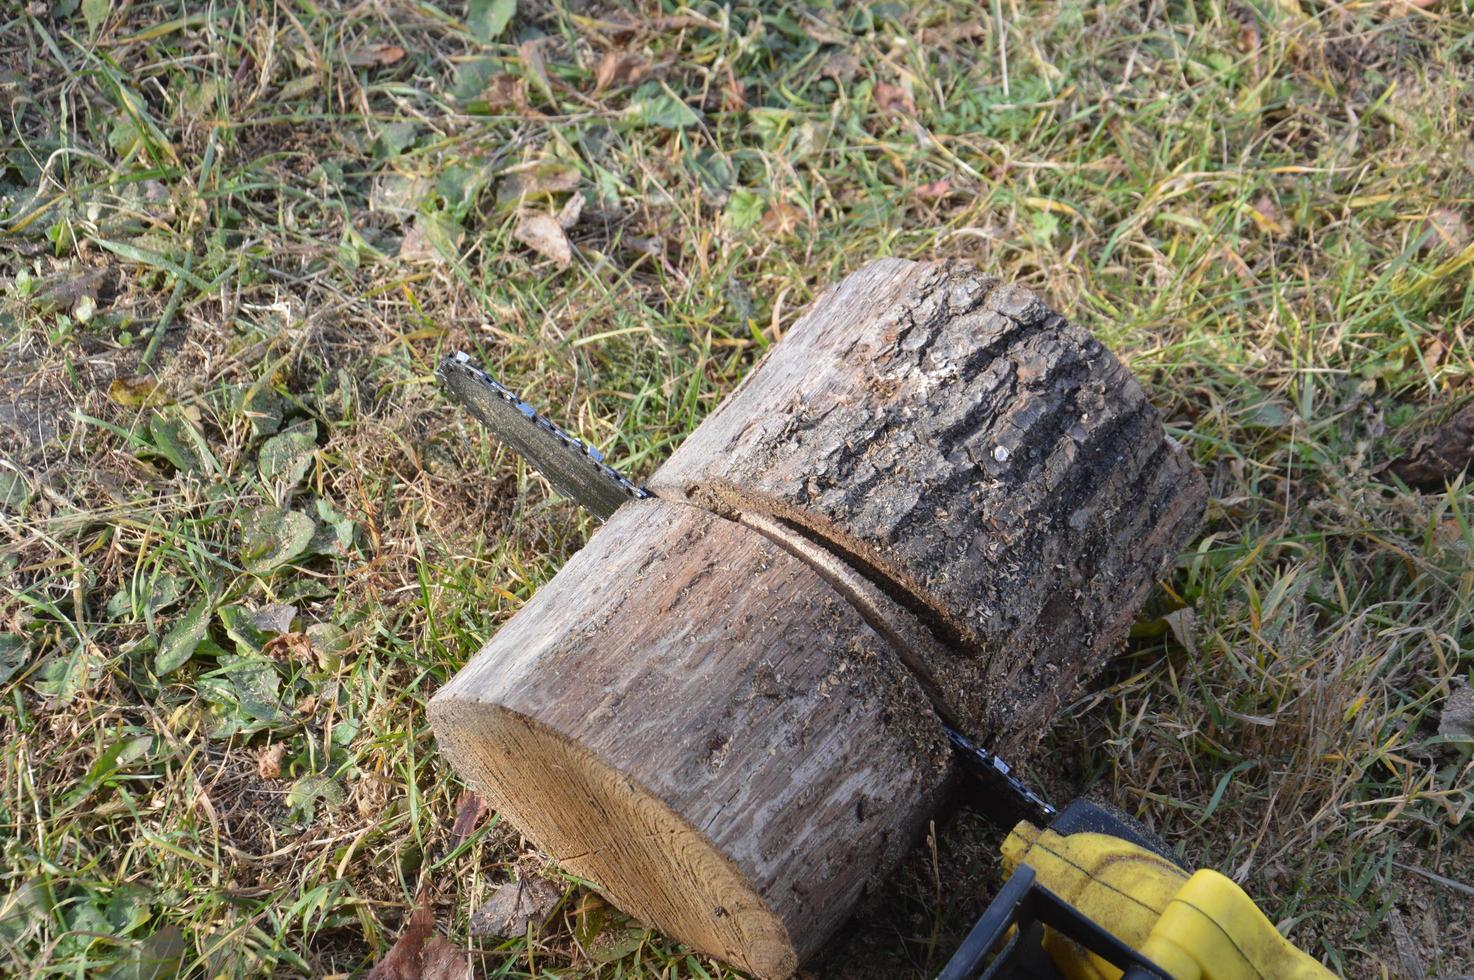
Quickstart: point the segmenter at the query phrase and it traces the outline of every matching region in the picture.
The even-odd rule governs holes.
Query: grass
[[[552,872],[494,817],[461,843],[450,832],[461,787],[436,754],[423,703],[586,537],[592,525],[438,397],[431,369],[447,350],[471,349],[528,398],[637,474],[651,472],[822,288],[875,256],[958,256],[1032,286],[1123,354],[1211,481],[1206,530],[1138,624],[1130,647],[1064,716],[1027,773],[1059,799],[1090,790],[1137,814],[1196,861],[1238,878],[1297,943],[1348,976],[1474,973],[1468,912],[1474,777],[1469,746],[1435,733],[1452,682],[1474,669],[1474,502],[1465,481],[1425,496],[1375,480],[1371,471],[1472,392],[1474,314],[1474,11],[1466,0],[1419,3],[1299,0],[831,6],[788,3],[611,8],[556,3],[486,4],[374,3],[44,0],[0,8],[0,623],[0,962],[22,975],[332,975],[361,971],[384,953],[424,884],[443,925],[489,975],[718,977],[731,971],[620,921],[575,882],[550,928],[522,941],[467,940],[467,913],[515,869]],[[965,816],[944,825],[834,951],[830,974],[933,972],[997,885],[994,831]],[[550,212],[575,192],[586,199],[566,269],[518,241],[517,193]],[[293,622],[262,631],[248,614],[270,604],[294,606]],[[602,89],[597,66],[609,50],[631,55]]]

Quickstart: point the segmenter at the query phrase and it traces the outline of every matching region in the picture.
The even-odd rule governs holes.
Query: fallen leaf
[[[520,880],[504,883],[495,890],[489,900],[471,914],[469,926],[470,935],[478,937],[514,938],[525,936],[530,925],[539,929],[548,919],[562,898],[562,890],[547,880],[535,877],[527,877]]]
[[[882,82],[875,85],[873,93],[877,105],[884,111],[893,111],[908,116],[914,116],[916,112],[915,104],[908,92],[901,86]]]
[[[520,204],[530,197],[549,196],[574,190],[582,179],[578,168],[566,164],[543,162],[507,174],[499,181],[497,189],[497,200],[500,205],[511,206]]]
[[[1263,194],[1249,210],[1249,217],[1260,230],[1276,238],[1287,236],[1293,229],[1293,223],[1281,214],[1277,204],[1268,194]]]
[[[419,214],[402,241],[399,250],[399,258],[409,262],[428,262],[443,263],[458,252],[465,231],[449,216],[439,211],[429,214]]]
[[[390,44],[381,44],[353,49],[347,53],[346,59],[349,64],[356,67],[367,67],[372,66],[385,67],[395,64],[404,58],[407,53],[402,47]]]
[[[533,210],[525,210],[520,213],[513,235],[516,239],[540,254],[552,260],[560,268],[567,268],[572,258],[571,244],[556,218],[545,212]]]
[[[162,404],[166,400],[157,380],[146,376],[139,376],[132,378],[117,378],[110,385],[108,394],[111,401],[120,406],[129,408],[152,407]]]
[[[947,197],[951,190],[951,182],[949,178],[941,178],[919,186],[913,192],[916,197],[925,200],[941,200]]]
[[[979,20],[975,19],[944,27],[923,29],[920,33],[919,39],[924,46],[932,47],[949,45],[977,39],[988,35],[989,27]]]
[[[249,619],[256,628],[264,632],[282,634],[289,633],[292,622],[297,614],[296,606],[285,604],[273,603],[251,613]]]
[[[585,200],[581,194],[575,193],[568,200],[560,210],[556,218],[557,224],[566,231],[574,227],[580,219]]]
[[[860,62],[854,53],[849,50],[841,50],[833,53],[827,58],[820,71],[820,76],[831,78],[842,87],[847,86],[856,76],[860,69]]]
[[[471,980],[472,972],[469,953],[456,947],[435,933],[434,914],[428,903],[427,893],[422,890],[400,936],[388,953],[368,974],[368,980]]]
[[[1435,242],[1452,254],[1460,253],[1471,241],[1470,229],[1459,212],[1451,208],[1439,207],[1430,212],[1427,222],[1428,231],[1432,232],[1431,241]]]
[[[636,52],[611,50],[605,53],[596,67],[594,95],[600,94],[612,87],[622,87],[639,84],[652,74],[653,67],[648,60]]]
[[[778,202],[769,207],[761,219],[761,226],[764,231],[776,237],[786,236],[802,223],[805,217],[803,212],[795,206],[786,202]]]
[[[272,780],[279,779],[281,775],[285,743],[278,742],[269,745],[260,750],[257,756],[257,773],[260,778]]]
[[[531,111],[527,98],[526,80],[520,77],[508,74],[500,74],[490,78],[479,100],[484,103],[486,112],[494,112],[511,108],[526,113]]]
[[[1373,474],[1386,479],[1387,475],[1395,477],[1411,488],[1424,492],[1442,492],[1447,485],[1474,466],[1474,402],[1470,402],[1444,424],[1416,441],[1411,451],[1394,460],[1380,464],[1373,469]]]
[[[1442,709],[1438,731],[1438,735],[1460,739],[1474,740],[1474,691],[1463,677],[1456,677],[1451,680],[1452,690]]]
[[[288,632],[273,637],[262,646],[262,653],[282,662],[312,662],[313,648],[310,638],[304,633],[292,633]]]
[[[481,797],[469,790],[463,790],[457,800],[455,818],[451,829],[452,849],[461,845],[467,838],[471,836],[490,812],[490,807]]]

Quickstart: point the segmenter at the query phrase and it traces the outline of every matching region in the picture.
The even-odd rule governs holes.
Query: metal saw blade
[[[603,454],[562,430],[474,364],[466,353],[458,352],[443,360],[435,372],[454,401],[463,406],[498,438],[524,457],[560,494],[576,501],[603,522],[627,501],[652,497],[649,491],[635,485],[605,463]]]

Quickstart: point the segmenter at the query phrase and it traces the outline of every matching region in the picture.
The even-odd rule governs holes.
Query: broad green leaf
[[[314,421],[309,420],[294,425],[266,440],[261,447],[258,457],[259,472],[263,480],[270,484],[280,482],[293,487],[302,480],[311,466],[316,448],[317,428]]]
[[[52,656],[41,668],[34,686],[38,692],[64,703],[69,702],[92,685],[102,673],[103,659],[91,644],[82,644],[70,654],[59,653]]]
[[[316,524],[308,515],[295,511],[283,511],[271,506],[262,506],[244,519],[241,555],[244,569],[255,574],[266,574],[287,563],[305,552],[312,539]]]
[[[484,43],[497,39],[505,30],[516,10],[516,0],[469,0],[467,19],[467,24],[475,38]]]
[[[761,196],[747,189],[738,189],[731,194],[724,216],[728,227],[734,230],[743,230],[756,224],[760,221],[765,210],[765,201]]]
[[[208,630],[210,603],[205,599],[193,605],[180,619],[175,622],[163,639],[155,658],[154,671],[156,675],[163,676],[177,669],[190,659]]]
[[[150,442],[154,449],[177,469],[183,472],[218,471],[218,463],[208,447],[203,435],[187,418],[175,411],[156,414],[151,420],[149,426]]]
[[[321,774],[309,774],[297,780],[289,791],[286,800],[288,806],[308,822],[312,821],[316,803],[321,800],[331,806],[339,806],[347,797],[342,785],[335,780]]]
[[[399,156],[414,143],[417,133],[417,125],[412,122],[396,122],[387,124],[381,128],[372,148],[375,159],[384,160]]]
[[[110,0],[82,0],[81,5],[82,12],[87,24],[89,35],[96,36],[107,17],[110,9]]]
[[[673,95],[658,82],[651,82],[641,86],[635,93],[627,110],[627,117],[636,127],[652,127],[674,130],[695,126],[700,122],[700,117],[692,108]]]
[[[243,606],[233,604],[221,608],[216,615],[229,636],[234,641],[238,653],[244,656],[259,655],[271,637],[254,622],[254,614]]]

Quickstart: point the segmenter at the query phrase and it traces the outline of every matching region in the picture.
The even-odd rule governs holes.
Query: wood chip
[[[548,919],[562,898],[562,889],[545,879],[534,877],[528,877],[517,881],[508,882],[498,887],[487,901],[470,916],[469,933],[477,937],[515,938],[526,935],[529,925],[539,929]]]

